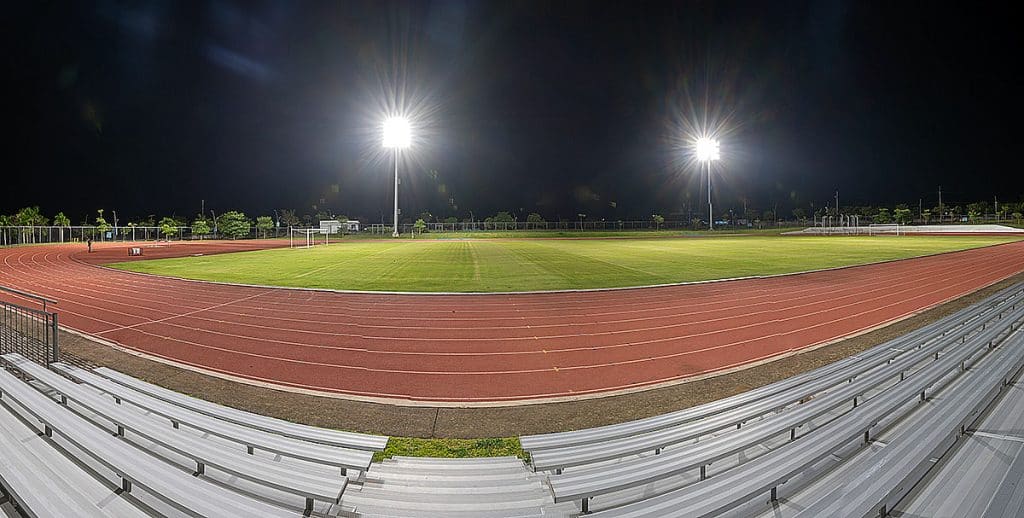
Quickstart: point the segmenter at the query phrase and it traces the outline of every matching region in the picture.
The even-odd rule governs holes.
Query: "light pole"
[[[398,222],[398,216],[399,212],[398,203],[398,170],[400,150],[409,147],[411,143],[411,133],[408,120],[403,117],[390,117],[384,121],[383,132],[383,147],[394,149],[395,168],[394,187],[393,237],[399,237]]]
[[[719,141],[705,137],[697,139],[695,146],[695,152],[697,160],[707,164],[708,192],[709,216],[709,230],[713,230],[713,211],[711,189],[711,162],[720,158],[719,147]]]

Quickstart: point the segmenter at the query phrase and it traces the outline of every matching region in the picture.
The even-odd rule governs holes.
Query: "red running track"
[[[997,246],[902,261],[778,277],[626,290],[506,295],[412,295],[332,292],[205,283],[109,270],[89,263],[124,259],[124,245],[101,245],[98,253],[86,254],[82,245],[16,247],[0,250],[0,283],[57,299],[62,324],[130,349],[211,373],[289,388],[356,397],[429,402],[494,402],[567,397],[636,389],[730,370],[850,336],[911,315],[1024,271],[1024,241]],[[205,242],[146,248],[146,257],[211,253],[245,247],[281,246],[282,242],[246,243]]]

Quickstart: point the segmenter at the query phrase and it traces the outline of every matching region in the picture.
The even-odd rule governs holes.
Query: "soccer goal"
[[[301,228],[289,227],[289,244],[291,248],[310,248],[316,245],[317,241],[316,237],[320,232],[320,228]]]
[[[898,236],[904,231],[899,224],[871,224],[869,227],[869,235],[892,235],[894,234]]]

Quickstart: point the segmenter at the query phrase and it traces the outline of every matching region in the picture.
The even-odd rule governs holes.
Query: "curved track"
[[[633,389],[725,371],[840,339],[908,316],[1024,271],[1024,241],[997,246],[902,261],[778,277],[628,290],[508,295],[410,295],[345,293],[213,284],[116,271],[89,264],[124,258],[125,245],[108,245],[89,255],[81,245],[15,247],[0,250],[0,283],[58,299],[61,322],[66,326],[140,352],[210,372],[274,385],[357,397],[430,402],[502,402],[567,397]],[[206,243],[146,247],[147,257],[230,251],[238,247],[281,246],[277,243]]]

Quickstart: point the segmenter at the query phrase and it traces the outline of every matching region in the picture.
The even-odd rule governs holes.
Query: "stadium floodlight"
[[[720,159],[719,145],[718,141],[710,138],[703,137],[698,139],[695,144],[695,151],[697,159],[702,162],[706,162]]]
[[[719,144],[717,140],[705,137],[698,138],[694,145],[695,153],[697,160],[707,164],[708,192],[709,214],[709,230],[713,230],[713,211],[711,189],[711,162],[720,159]]]
[[[386,148],[393,148],[395,159],[394,194],[393,237],[399,237],[398,224],[398,217],[399,213],[398,202],[398,188],[399,184],[398,175],[399,155],[401,149],[408,148],[411,144],[411,130],[409,122],[405,117],[389,117],[384,121],[383,130],[383,146]]]
[[[383,132],[383,147],[388,148],[406,148],[410,146],[411,142],[411,131],[409,121],[403,117],[390,117],[384,121]]]

